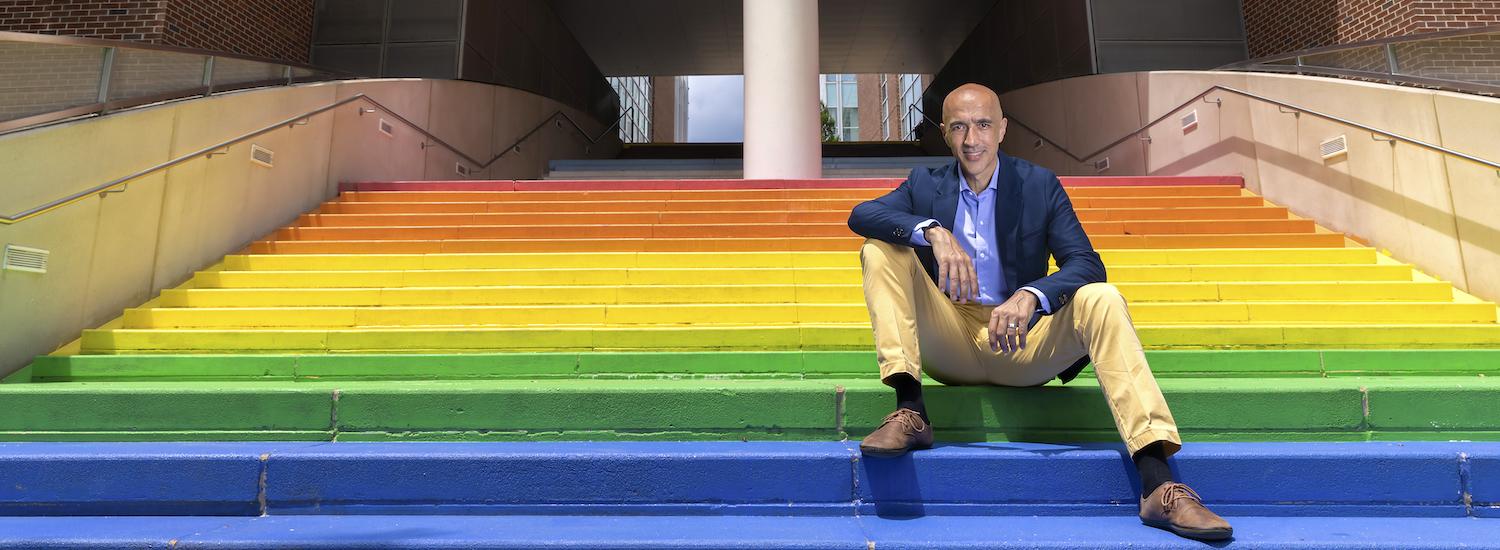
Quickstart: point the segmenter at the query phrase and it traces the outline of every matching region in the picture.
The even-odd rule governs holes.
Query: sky
[[[743,77],[739,75],[723,76],[688,76],[688,125],[686,142],[742,142],[744,133],[743,116],[744,105],[743,92]]]

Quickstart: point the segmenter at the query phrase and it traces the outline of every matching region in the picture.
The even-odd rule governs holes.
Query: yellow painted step
[[[718,268],[514,269],[377,271],[215,271],[198,273],[192,282],[196,288],[351,288],[485,286],[661,285],[826,284],[859,284],[862,278],[857,267],[826,268]],[[1412,269],[1405,265],[1330,264],[1326,265],[1231,266],[1125,266],[1108,268],[1109,281],[1119,283],[1145,282],[1362,281],[1413,281]]]
[[[528,253],[316,255],[232,255],[225,258],[224,269],[238,271],[262,270],[279,271],[310,270],[315,271],[354,270],[545,268],[580,267],[606,268],[621,267],[731,267],[742,268],[765,267],[855,267],[859,265],[857,251],[845,252],[725,252],[721,253],[671,252]],[[1372,248],[1277,248],[1273,249],[1119,249],[1099,251],[1106,266],[1151,265],[1179,265],[1338,264],[1376,264],[1377,252]]]
[[[715,285],[703,283],[693,285],[493,286],[374,288],[175,289],[162,291],[161,307],[293,307],[593,304],[711,303],[863,303],[863,290],[860,284],[771,284]],[[1453,300],[1451,288],[1446,282],[1399,282],[1197,283],[1119,283],[1118,287],[1130,302],[1273,301],[1366,301],[1445,302]]]
[[[353,330],[87,330],[81,342],[83,353],[324,353],[385,352],[398,353],[526,351],[701,350],[871,349],[871,334],[868,324],[851,323],[822,325],[742,327],[575,327]],[[1394,349],[1473,347],[1500,348],[1500,324],[1287,325],[1192,325],[1150,325],[1138,327],[1143,343],[1150,349],[1267,349],[1323,347]]]
[[[721,304],[525,305],[418,307],[153,308],[126,309],[124,328],[316,328],[434,326],[673,325],[750,325],[808,323],[868,323],[865,304],[727,303]],[[1400,322],[1410,324],[1439,323],[1495,323],[1496,305],[1488,303],[1380,302],[1139,302],[1130,307],[1135,323],[1330,323],[1359,324]]]

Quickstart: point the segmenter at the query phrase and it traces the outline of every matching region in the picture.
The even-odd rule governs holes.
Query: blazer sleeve
[[[1068,303],[1079,288],[1086,284],[1106,281],[1106,272],[1101,259],[1092,246],[1080,223],[1068,197],[1056,176],[1052,175],[1047,185],[1047,194],[1051,208],[1046,235],[1049,250],[1059,266],[1059,271],[1023,285],[1036,288],[1047,296],[1054,313]]]
[[[854,207],[849,217],[848,226],[853,232],[862,236],[912,247],[911,233],[917,225],[928,220],[929,217],[914,214],[913,182],[918,176],[919,168],[913,170],[909,177],[894,190],[882,196],[862,203]]]

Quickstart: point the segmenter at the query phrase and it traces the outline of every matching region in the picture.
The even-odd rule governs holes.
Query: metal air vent
[[[274,163],[274,152],[268,149],[258,145],[252,144],[250,159],[252,163],[260,165],[269,168],[273,167]]]
[[[50,252],[46,250],[16,246],[7,244],[4,250],[3,265],[4,270],[40,273],[46,273]]]
[[[1195,109],[1181,118],[1182,129],[1183,133],[1187,133],[1197,128],[1199,122],[1197,109]]]
[[[456,162],[455,167],[455,173],[460,176],[466,177],[470,177],[470,169],[466,165],[461,162]]]
[[[1322,158],[1326,160],[1347,153],[1348,147],[1347,140],[1345,135],[1340,135],[1320,143],[1319,149]]]
[[[378,129],[380,132],[388,137],[393,137],[394,127],[390,122],[384,119],[379,119],[378,124]]]
[[[1110,159],[1106,157],[1100,160],[1099,160],[1094,163],[1094,167],[1097,173],[1101,173],[1108,170],[1110,167]]]

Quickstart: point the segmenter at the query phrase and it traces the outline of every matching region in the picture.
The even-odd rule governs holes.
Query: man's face
[[[950,96],[944,104],[943,120],[945,140],[958,160],[966,178],[972,180],[986,178],[981,182],[974,182],[982,185],[988,182],[988,177],[996,167],[998,147],[1005,134],[1006,122],[1003,118],[998,100],[987,90],[978,90],[961,88]]]

